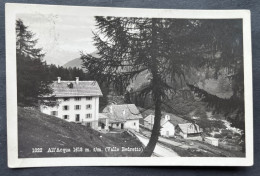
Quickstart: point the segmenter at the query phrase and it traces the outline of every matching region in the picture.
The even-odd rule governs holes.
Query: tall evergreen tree
[[[155,111],[155,120],[150,140],[141,156],[151,156],[157,142],[160,131],[161,108],[168,100],[167,96],[169,91],[176,91],[176,84],[185,79],[185,74],[192,68],[197,68],[208,65],[210,59],[208,53],[213,54],[211,63],[218,59],[214,56],[220,50],[209,48],[216,37],[205,31],[207,25],[212,24],[198,20],[172,19],[142,18],[106,17],[96,17],[97,27],[98,31],[94,35],[94,41],[99,53],[100,57],[96,58],[88,54],[82,53],[81,58],[85,67],[90,75],[97,80],[102,80],[108,82],[112,82],[116,85],[127,87],[132,80],[139,74],[145,71],[151,73],[151,80],[140,92],[140,96],[144,96],[151,94],[153,99]],[[223,67],[223,63],[219,62],[218,66]],[[201,33],[203,31],[206,35]]]
[[[18,104],[22,106],[37,106],[39,98],[47,94],[53,93],[50,87],[51,80],[49,80],[47,67],[45,62],[41,59],[45,56],[41,48],[36,48],[37,40],[38,39],[34,39],[34,35],[23,22],[22,20],[18,19],[16,22],[16,52],[17,68],[17,72]]]

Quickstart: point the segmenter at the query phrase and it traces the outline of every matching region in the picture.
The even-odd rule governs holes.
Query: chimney
[[[110,113],[112,114],[113,113],[113,109],[112,104],[109,108]]]
[[[170,120],[170,117],[167,113],[165,116],[165,120],[168,121]]]
[[[79,77],[76,77],[76,84],[80,83],[79,82]]]
[[[59,84],[61,81],[61,77],[57,77],[58,81]]]

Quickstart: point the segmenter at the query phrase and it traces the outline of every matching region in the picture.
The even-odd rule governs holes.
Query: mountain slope
[[[74,68],[74,67],[78,68],[82,68],[82,62],[80,58],[75,58],[77,59],[74,59],[70,61],[63,65],[63,67],[68,68]]]
[[[71,67],[70,68],[76,67],[77,68],[82,68],[82,64],[83,64],[82,60],[79,58],[75,58],[77,59],[74,59],[70,61],[63,65],[63,67],[67,68]],[[97,58],[100,57],[97,53],[99,51],[94,51],[96,52],[93,52],[89,55],[93,55],[92,56]]]
[[[231,86],[231,82],[227,77],[226,73],[222,69],[221,74],[218,79],[208,78],[205,77],[205,73],[205,70],[198,71],[196,70],[191,78],[186,77],[188,82],[190,81],[193,82],[195,77],[196,77],[197,78],[195,80],[200,88],[205,90],[211,94],[215,95],[221,98],[230,98],[233,94],[233,92]],[[135,91],[136,90],[140,88],[145,84],[148,83],[148,79],[151,78],[150,73],[147,71],[143,71],[132,80],[129,86]],[[82,61],[79,57],[70,61],[63,65],[63,67],[67,68],[71,67],[82,68]],[[98,51],[94,51],[96,52],[91,53],[92,56],[97,58],[101,57],[98,55]],[[196,74],[203,75],[204,75],[204,76],[197,77],[193,75],[198,75]],[[213,71],[208,71],[210,75]]]
[[[120,147],[143,147],[139,140],[134,137],[130,136],[127,132],[119,133],[110,133],[104,134],[86,127],[72,122],[68,122],[60,119],[53,116],[46,115],[36,110],[20,108],[19,106],[18,111],[18,156],[21,158],[46,157],[86,157],[121,156],[139,156],[140,152],[122,152]],[[121,151],[115,152],[105,152],[105,147],[118,147]],[[82,147],[83,152],[73,152],[73,147]],[[42,148],[42,152],[38,153],[33,152],[33,148]],[[101,148],[102,152],[94,152],[93,149],[96,148]],[[56,148],[55,151],[57,152],[48,152],[49,148]],[[70,152],[64,152],[63,149],[70,149]],[[85,148],[90,149],[90,152],[85,152]],[[58,152],[58,147],[63,152]]]

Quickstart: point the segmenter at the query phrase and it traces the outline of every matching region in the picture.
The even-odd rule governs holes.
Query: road
[[[179,147],[185,150],[190,149],[188,148],[193,149],[201,151],[205,153],[209,153],[209,152],[213,155],[217,157],[224,156],[229,157],[244,156],[238,152],[237,151],[234,155],[234,152],[229,152],[218,147],[212,146],[208,144],[199,141],[193,140],[188,140],[187,138],[186,142],[172,141],[174,140],[164,138],[160,136],[159,135],[158,141],[172,146]],[[149,137],[151,134],[151,132],[143,128],[142,127],[142,132],[145,136]]]
[[[156,146],[154,150],[154,156],[165,157],[179,157],[179,155],[171,149],[164,146],[160,144],[156,144]],[[149,140],[150,139],[140,134],[135,132],[134,134],[135,134],[138,139],[142,142],[142,144],[146,146],[148,144]]]
[[[164,138],[159,136],[158,141],[160,142],[167,143],[167,144],[183,148],[183,149],[194,148],[190,146],[182,143],[181,142],[177,142],[169,139]],[[150,136],[151,134],[152,133],[144,128],[142,128],[142,133],[146,136]]]
[[[166,139],[162,137],[159,137],[158,141],[159,139],[159,142],[163,142],[174,146],[184,148],[182,149],[194,148],[192,147],[191,147],[185,144],[179,143],[181,142],[176,142],[172,140]]]

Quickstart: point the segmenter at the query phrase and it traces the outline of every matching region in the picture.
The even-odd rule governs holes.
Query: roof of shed
[[[137,108],[134,104],[123,104],[121,105],[110,105],[105,108],[104,107],[103,113],[106,113],[110,120],[110,122],[120,122],[128,120],[141,119],[142,117],[142,116]]]
[[[145,121],[150,124],[153,125],[154,123],[154,118],[155,116],[151,114],[149,115],[146,117],[145,117],[144,121]],[[171,124],[170,120],[166,120],[163,116],[160,121],[160,125],[163,126],[166,122],[170,122]]]
[[[182,123],[187,123],[188,121],[171,113],[167,113],[162,111],[161,114],[162,112],[162,119],[164,119],[165,115],[169,115],[170,117],[170,118],[169,122],[173,124],[175,126]],[[151,118],[153,117],[150,117],[151,115],[154,116],[154,110],[148,110],[146,111],[147,115],[148,113],[150,114],[146,116],[144,120],[150,123],[151,123]],[[163,124],[163,122],[160,123]],[[153,125],[153,122],[152,123]]]

